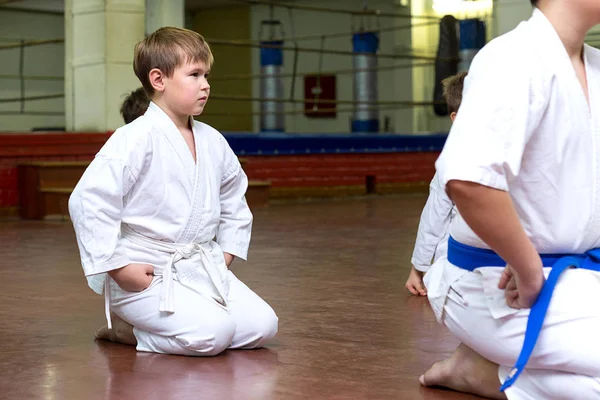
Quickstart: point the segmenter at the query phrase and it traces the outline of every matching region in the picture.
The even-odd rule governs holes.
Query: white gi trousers
[[[155,266],[155,275],[149,287],[141,292],[129,292],[124,290],[107,275],[105,290],[107,305],[118,316],[133,326],[138,351],[197,356],[214,356],[229,348],[240,348],[247,349],[260,347],[277,333],[278,319],[272,308],[232,273],[216,263],[210,252],[211,243],[191,245],[180,245],[154,241],[125,228],[123,237],[135,244],[174,254],[167,266]]]
[[[159,312],[159,305],[163,280],[161,276],[156,276],[148,289],[137,293],[125,291],[109,278],[112,311],[122,319],[134,326],[134,333],[137,340],[137,351],[196,356],[209,356],[216,355],[228,348],[248,349],[261,347],[268,340],[275,336],[278,328],[278,318],[270,306],[242,282],[230,270],[228,274],[229,284],[228,305],[226,309],[177,281],[174,282],[175,313]]]
[[[504,392],[510,400],[585,400],[600,399],[600,273],[586,270],[571,269],[564,272],[557,284],[537,344],[525,369],[515,383]],[[451,285],[444,307],[443,322],[459,340],[485,358],[499,365],[499,384],[505,380],[515,363],[523,344],[529,310],[510,309],[503,300],[503,291],[496,288],[503,268],[487,267],[465,274]],[[551,269],[545,267],[546,277]]]

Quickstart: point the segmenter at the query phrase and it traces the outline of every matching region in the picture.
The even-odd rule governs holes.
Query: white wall
[[[64,38],[64,19],[62,14],[42,13],[5,9],[1,8],[0,13],[0,47],[18,42],[22,40],[43,40]],[[0,102],[0,131],[9,131],[20,132],[42,127],[64,127],[64,98],[57,99],[29,101],[25,103],[25,110],[31,112],[56,112],[61,114],[52,116],[44,116],[28,114],[19,114],[20,102],[8,103]],[[54,44],[26,47],[24,51],[24,76],[51,76],[60,78],[64,77],[64,44]],[[6,75],[19,75],[19,48],[7,50],[0,50],[0,99],[20,97],[20,79],[6,77]],[[25,80],[25,96],[37,96],[60,93],[64,93],[64,83],[62,79],[56,80]]]
[[[530,2],[526,0],[504,0],[494,4],[495,35],[498,36],[508,32],[515,28],[520,22],[529,19],[532,13],[532,7]]]
[[[173,26],[183,28],[185,25],[185,0],[145,0],[145,34],[149,35],[158,29],[165,26]]]
[[[340,38],[326,38],[325,49],[335,50],[352,51],[352,19],[350,15],[293,10],[293,21],[295,34],[299,36],[327,34],[347,32],[348,36]],[[338,112],[336,119],[308,118],[303,115],[303,104],[286,104],[285,111],[298,110],[298,115],[286,115],[285,122],[286,132],[314,132],[323,133],[350,132],[351,112]],[[378,71],[379,100],[411,100],[411,90],[410,69],[394,71]],[[319,69],[320,54],[303,52],[299,54],[298,67],[298,76],[296,80],[295,99],[304,98],[304,73],[316,73]],[[410,30],[381,33],[379,52],[389,54],[410,42]],[[391,130],[411,132],[411,124],[410,111],[385,110],[380,112],[380,129],[383,129],[385,116],[391,117]],[[351,56],[342,55],[322,54],[322,72],[353,68]],[[337,100],[353,100],[352,74],[337,74]],[[265,6],[254,6],[251,13],[252,39],[258,40],[261,20],[269,18],[269,8]],[[401,7],[394,5],[394,0],[370,0],[369,7],[379,9],[384,12],[401,12]],[[275,7],[275,18],[281,20],[284,25],[286,37],[292,34],[291,21],[287,10]],[[341,1],[332,0],[306,0],[298,3],[303,5],[338,8],[342,7]],[[284,51],[283,74],[293,72],[293,51]],[[384,28],[389,26],[410,23],[406,19],[398,21],[391,18],[380,18],[380,26]],[[260,60],[259,49],[254,49],[252,62],[253,74],[260,74]],[[300,47],[313,48],[320,48],[322,42],[317,39],[299,41]],[[406,61],[379,58],[379,66],[389,66],[395,63],[405,65]],[[360,9],[362,1],[344,1],[343,7]],[[253,82],[253,97],[260,97],[260,81],[256,78]],[[284,78],[285,97],[289,98],[291,90],[291,78]],[[254,119],[254,128],[257,132],[260,128],[260,120],[257,115]],[[337,109],[350,110],[352,105],[338,105]],[[254,111],[259,112],[259,102],[254,103]],[[369,23],[375,27],[377,21],[372,17]],[[292,42],[286,42],[285,46],[292,46]],[[358,19],[354,26],[358,26]]]
[[[532,10],[530,2],[526,0],[503,0],[495,2],[494,6],[495,10],[494,16],[497,21],[495,33],[497,35],[503,34],[513,29],[522,21],[527,20],[531,16]],[[586,42],[597,47],[600,47],[600,25],[595,26],[597,27],[592,28]]]

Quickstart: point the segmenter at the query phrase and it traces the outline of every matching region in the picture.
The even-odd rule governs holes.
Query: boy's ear
[[[165,85],[165,77],[161,70],[157,68],[153,68],[149,73],[149,77],[150,83],[156,92],[160,92],[164,91]]]
[[[457,113],[456,112],[452,112],[450,115],[450,118],[453,123],[455,119],[457,115]]]

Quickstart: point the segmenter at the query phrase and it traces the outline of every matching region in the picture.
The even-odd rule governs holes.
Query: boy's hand
[[[514,308],[530,308],[537,299],[545,280],[542,262],[537,250],[524,230],[509,193],[505,191],[482,185],[477,183],[457,180],[450,180],[447,185],[447,190],[450,197],[455,203],[461,216],[477,236],[508,263],[498,283],[499,289],[505,290],[506,304]]]
[[[541,267],[536,271],[540,271],[528,278],[520,277],[514,269],[508,264],[504,270],[499,282],[498,287],[505,290],[505,296],[507,305],[512,308],[521,309],[531,308],[535,302],[545,282],[545,278]]]
[[[422,280],[424,273],[417,270],[412,266],[408,279],[405,286],[411,294],[415,295],[426,296],[427,292]]]
[[[233,261],[235,257],[231,254],[226,252],[223,252],[225,260],[226,265],[229,269],[229,267]]]
[[[152,281],[154,272],[154,267],[148,264],[137,264],[133,263],[124,267],[114,270],[108,272],[111,278],[124,290],[132,292],[139,292],[148,288]]]

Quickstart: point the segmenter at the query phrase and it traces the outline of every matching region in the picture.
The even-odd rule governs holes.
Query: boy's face
[[[571,9],[577,11],[581,17],[587,20],[584,22],[594,25],[600,24],[600,1],[596,0],[562,0],[562,2],[567,4]],[[542,8],[554,2],[556,0],[540,0],[537,5],[537,6]]]
[[[163,95],[165,100],[173,112],[183,115],[200,115],[203,111],[208,99],[210,92],[210,86],[207,79],[209,70],[205,63],[201,62],[195,63],[186,63],[175,68],[172,76],[164,79],[165,86]]]
[[[595,25],[599,24],[600,22],[600,1],[596,0],[578,0],[578,2],[582,3],[586,10],[586,13],[592,17]]]

